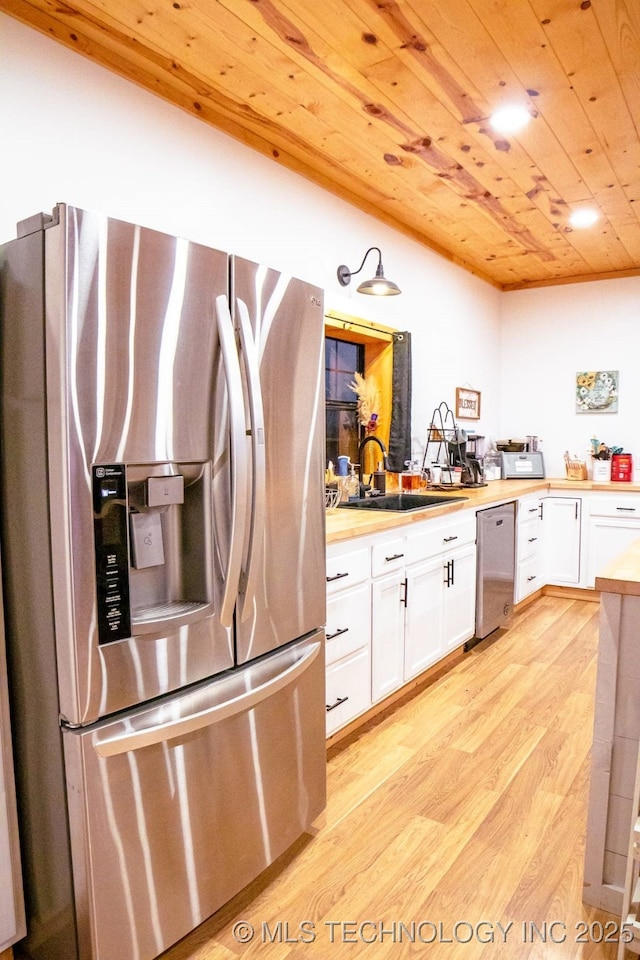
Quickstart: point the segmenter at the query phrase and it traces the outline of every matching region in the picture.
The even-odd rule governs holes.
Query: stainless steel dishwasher
[[[477,511],[477,555],[476,626],[474,640],[465,645],[465,650],[487,636],[503,624],[512,610],[514,594],[515,560],[515,503],[514,501]]]

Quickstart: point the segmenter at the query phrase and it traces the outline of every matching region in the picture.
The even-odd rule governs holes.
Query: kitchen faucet
[[[382,453],[384,470],[387,471],[388,467],[387,452],[384,443],[377,437],[371,434],[365,437],[361,442],[358,449],[358,459],[359,479],[362,484],[363,480],[363,453],[364,449],[369,442],[374,442],[379,446]]]

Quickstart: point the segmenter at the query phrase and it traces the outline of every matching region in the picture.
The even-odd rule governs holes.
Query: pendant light
[[[337,270],[338,281],[342,286],[346,286],[350,283],[351,277],[357,274],[363,269],[367,256],[373,251],[377,251],[378,255],[378,264],[376,270],[375,277],[362,282],[357,289],[358,293],[380,296],[391,296],[400,294],[401,290],[394,282],[387,279],[384,276],[380,249],[376,247],[371,247],[366,252],[359,268],[355,271],[350,271],[346,265],[340,265]]]

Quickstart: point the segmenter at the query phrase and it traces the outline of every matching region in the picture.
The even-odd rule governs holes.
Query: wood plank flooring
[[[607,934],[616,934],[618,919],[582,904],[581,895],[599,610],[598,603],[544,596],[513,617],[510,626],[482,642],[446,675],[429,687],[403,700],[329,751],[327,812],[313,837],[303,837],[285,857],[209,921],[163,955],[163,960],[204,960],[328,958],[435,956],[440,959],[513,958],[615,958],[617,944],[602,942]],[[255,931],[249,943],[239,942],[251,930]]]

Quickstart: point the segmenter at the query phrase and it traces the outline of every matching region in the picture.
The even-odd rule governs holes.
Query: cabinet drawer
[[[519,562],[529,557],[537,554],[541,545],[541,523],[538,516],[529,518],[523,522],[519,522],[517,526],[517,561]]]
[[[370,688],[371,684],[370,667],[370,652],[368,647],[355,654],[328,667],[326,673],[326,731],[328,736],[365,711],[371,704]]]
[[[590,512],[591,516],[615,517],[622,519],[640,519],[640,496],[630,494],[621,496],[615,495],[607,495],[600,497],[594,494],[591,498],[590,507]]]
[[[519,524],[541,519],[541,505],[540,498],[536,497],[534,498],[524,498],[518,501],[517,518],[517,523]]]
[[[405,537],[400,537],[395,539],[390,539],[373,546],[371,559],[372,575],[377,577],[402,568],[405,562]]]
[[[370,559],[368,547],[362,547],[350,552],[333,555],[329,553],[326,563],[326,582],[328,596],[332,594],[367,580],[369,576]]]
[[[431,521],[427,521],[418,532],[410,534],[406,537],[406,563],[411,564],[441,554],[446,550],[459,547],[475,541],[476,537],[476,519],[475,512],[471,510],[467,510],[455,516],[444,517]]]
[[[364,583],[353,589],[339,593],[328,600],[327,605],[326,652],[326,661],[328,665],[343,658],[370,644],[371,613],[370,583]]]
[[[534,555],[520,563],[517,568],[515,598],[518,603],[527,596],[544,585],[544,579],[542,565],[542,557]]]

